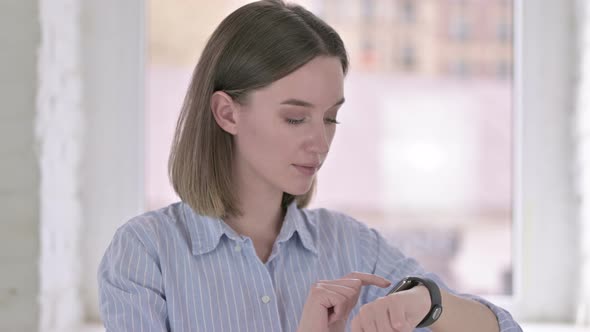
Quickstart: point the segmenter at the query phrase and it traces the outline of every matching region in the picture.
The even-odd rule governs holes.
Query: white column
[[[81,4],[81,17],[84,99],[83,106],[86,118],[84,153],[81,168],[83,220],[81,232],[82,246],[82,298],[87,321],[99,321],[98,309],[97,267],[117,228],[131,218],[143,212],[145,196],[144,189],[144,87],[146,83],[144,77],[145,39],[146,29],[144,23],[146,15],[145,0],[78,0]]]
[[[67,331],[73,329],[80,324],[83,317],[82,304],[80,293],[81,287],[80,267],[81,257],[80,235],[81,221],[80,169],[85,127],[82,100],[80,28],[80,0],[39,0],[41,42],[38,53],[39,89],[37,99],[37,120],[36,124],[41,175],[40,197],[41,201],[40,225],[41,245],[40,270],[40,302],[41,310],[40,331]]]
[[[41,221],[41,331],[77,331],[79,325],[89,321],[98,321],[98,295],[96,275],[98,264],[117,227],[127,220],[143,211],[143,149],[144,32],[145,9],[143,0],[122,1],[114,0],[40,0],[42,37],[39,66],[40,80],[38,130],[42,176],[41,195],[42,206]]]
[[[515,216],[520,229],[516,232],[519,255],[516,284],[517,317],[525,321],[555,321],[572,322],[576,313],[574,299],[577,293],[578,257],[578,228],[573,177],[573,161],[575,156],[572,120],[575,83],[574,0],[539,0],[535,1],[517,0],[516,25],[515,89],[517,150],[515,156],[517,163],[515,178]]]

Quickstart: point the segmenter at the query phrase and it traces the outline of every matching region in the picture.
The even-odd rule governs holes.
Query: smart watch
[[[410,276],[404,278],[392,288],[392,289],[387,295],[410,289],[419,285],[425,286],[429,291],[431,302],[431,307],[429,311],[422,321],[415,327],[420,328],[432,325],[442,314],[442,300],[440,290],[436,283],[432,279]]]

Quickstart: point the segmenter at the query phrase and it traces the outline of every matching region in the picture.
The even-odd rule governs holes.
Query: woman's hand
[[[381,287],[388,287],[391,283],[387,280],[376,275],[357,272],[353,272],[340,279],[332,280],[320,280],[313,285],[304,306],[299,326],[298,331],[303,332],[339,332],[344,331],[349,314],[356,304],[358,300],[362,286],[367,285],[373,285]]]
[[[380,298],[370,303],[363,305],[360,310],[358,315],[353,319],[351,326],[353,332],[411,332],[420,322],[430,310],[431,302],[428,290],[423,286],[418,286],[411,289]]]

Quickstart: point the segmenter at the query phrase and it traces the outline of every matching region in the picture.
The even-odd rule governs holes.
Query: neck
[[[281,196],[276,199],[262,199],[258,197],[249,196],[251,197],[240,197],[240,201],[239,208],[242,214],[238,216],[232,216],[225,219],[225,222],[240,234],[248,236],[253,239],[262,237],[267,238],[273,236],[277,236],[280,230],[284,216],[283,210],[281,207]]]
[[[281,228],[284,216],[284,212],[281,206],[282,198],[283,193],[264,184],[255,185],[249,182],[247,186],[241,182],[236,183],[238,205],[241,215],[226,217],[225,222],[240,234],[248,236],[254,240],[259,239],[263,239],[274,242],[274,240],[279,233]],[[235,178],[240,179],[240,176]]]

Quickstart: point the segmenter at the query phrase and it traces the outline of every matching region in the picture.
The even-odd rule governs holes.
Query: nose
[[[332,135],[332,129],[322,123],[321,125],[317,125],[313,126],[313,129],[310,136],[309,147],[310,152],[316,153],[322,155],[327,154],[329,150],[331,142]]]

